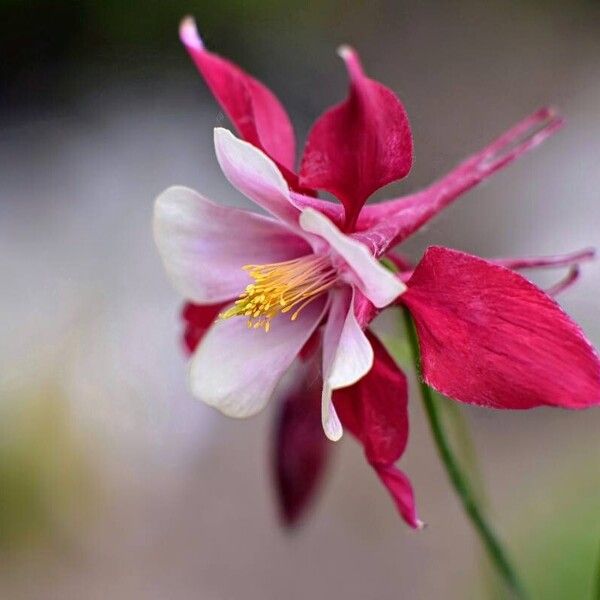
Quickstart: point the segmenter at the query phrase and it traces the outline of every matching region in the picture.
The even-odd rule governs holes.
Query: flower
[[[155,239],[166,268],[176,287],[186,299],[198,304],[227,304],[206,334],[193,357],[191,365],[191,384],[194,395],[230,416],[247,417],[261,410],[269,400],[281,378],[319,325],[323,322],[323,426],[328,437],[336,441],[343,433],[331,400],[333,390],[351,385],[367,373],[372,366],[373,352],[354,311],[355,298],[359,293],[379,308],[389,305],[405,290],[405,284],[379,263],[363,244],[343,233],[323,214],[312,208],[298,209],[291,203],[288,185],[273,161],[255,147],[234,137],[228,130],[217,128],[215,132],[215,149],[223,172],[234,186],[271,213],[271,217],[218,205],[183,187],[171,187],[158,197],[155,207]]]
[[[351,79],[348,98],[322,115],[311,130],[296,174],[294,133],[287,114],[271,91],[232,63],[206,50],[190,18],[183,20],[179,35],[208,85],[243,140],[220,128],[214,130],[218,163],[231,184],[269,213],[269,217],[217,205],[185,187],[170,188],[156,200],[154,237],[174,284],[188,301],[184,311],[186,347],[193,353],[190,369],[192,393],[230,416],[248,416],[260,410],[274,393],[280,379],[299,355],[308,366],[290,393],[284,391],[275,444],[275,474],[285,522],[295,522],[313,493],[326,461],[329,446],[319,442],[317,407],[309,382],[322,378],[321,421],[328,438],[338,440],[345,426],[363,446],[367,460],[391,494],[403,518],[413,527],[419,527],[411,482],[395,464],[401,457],[408,441],[408,386],[404,375],[378,339],[366,328],[379,311],[390,304],[403,304],[412,314],[420,343],[423,376],[428,385],[457,400],[497,408],[529,408],[542,405],[582,408],[600,403],[600,360],[582,332],[551,297],[576,281],[580,263],[594,256],[591,250],[555,257],[486,260],[443,247],[430,247],[415,268],[393,250],[458,197],[548,138],[562,126],[562,119],[552,109],[539,109],[430,187],[409,196],[365,206],[366,199],[379,188],[408,174],[412,163],[412,139],[405,109],[391,90],[365,76],[356,52],[346,46],[339,49]],[[522,268],[571,267],[567,277],[545,293],[516,272]],[[341,204],[317,198],[317,189],[336,195]],[[394,275],[378,263],[384,256],[399,268]],[[322,347],[322,367],[314,370],[318,347]]]

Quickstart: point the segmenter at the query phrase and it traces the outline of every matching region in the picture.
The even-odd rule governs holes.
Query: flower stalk
[[[485,548],[494,567],[512,593],[513,597],[520,600],[526,599],[527,595],[513,566],[506,552],[493,529],[486,519],[473,491],[468,478],[461,468],[450,445],[448,437],[444,427],[438,403],[431,388],[422,380],[420,368],[420,356],[418,339],[412,319],[407,309],[403,308],[402,312],[406,329],[408,341],[427,418],[437,450],[451,483],[461,502],[466,513]]]

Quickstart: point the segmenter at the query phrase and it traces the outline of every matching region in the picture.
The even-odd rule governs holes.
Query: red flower
[[[296,174],[294,132],[286,112],[271,91],[230,62],[207,51],[197,35],[193,20],[187,19],[181,24],[180,37],[214,95],[242,138],[267,154],[277,165],[290,188],[291,201],[298,210],[315,209],[356,240],[366,246],[374,257],[386,257],[396,264],[408,290],[396,300],[408,308],[414,319],[421,349],[423,377],[430,386],[459,401],[497,408],[525,409],[543,405],[582,408],[600,404],[600,359],[582,332],[550,296],[576,281],[579,263],[594,256],[590,249],[570,255],[543,258],[486,260],[447,248],[430,247],[415,269],[392,250],[460,196],[546,139],[562,125],[562,119],[546,107],[532,114],[428,188],[405,197],[365,206],[366,199],[381,186],[407,176],[412,163],[412,136],[403,106],[391,90],[365,76],[356,53],[346,46],[339,50],[349,72],[350,88],[348,99],[327,111],[313,126]],[[407,379],[372,332],[366,332],[374,352],[373,368],[358,382],[334,393],[334,403],[342,423],[364,447],[366,458],[393,497],[402,516],[410,526],[419,527],[410,480],[394,465],[403,453],[408,439]],[[324,441],[320,426],[319,407],[310,384],[315,374],[308,376],[283,400],[276,439],[276,482],[285,522],[295,522],[315,490],[331,444]],[[186,346],[192,352],[223,306],[187,305],[184,311]],[[539,267],[571,267],[567,277],[544,293],[515,270]],[[365,329],[378,311],[361,293],[355,294],[354,313],[359,324]],[[318,199],[316,189],[334,194],[342,204]],[[318,331],[308,343],[313,352],[318,345]]]

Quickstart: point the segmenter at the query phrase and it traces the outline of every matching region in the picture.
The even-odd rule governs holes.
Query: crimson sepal
[[[374,351],[374,364],[368,374],[352,386],[334,392],[335,407],[344,426],[348,430],[362,443],[367,460],[374,469],[392,496],[401,515],[411,527],[418,528],[421,524],[416,513],[413,490],[409,478],[393,464],[404,454],[408,438],[408,390],[406,378],[378,339],[372,333],[366,332]]]
[[[548,295],[520,275],[506,268],[458,251],[440,247],[429,247],[407,284],[408,288],[401,298],[413,317],[419,339],[423,376],[426,383],[445,395],[463,402],[495,408],[524,409],[545,405],[576,409],[600,404],[600,361],[598,355],[581,330]]]
[[[180,37],[196,66],[225,113],[232,122],[242,138],[262,150],[281,166],[284,176],[294,178],[295,142],[293,127],[285,110],[274,94],[263,84],[246,73],[232,62],[206,50],[197,32],[194,20],[188,16],[180,25]]]
[[[367,198],[378,189],[391,182],[405,177],[410,170],[412,163],[413,142],[408,119],[403,105],[391,90],[366,76],[355,51],[347,47],[341,47],[340,54],[346,64],[350,80],[350,90],[346,100],[325,112],[315,123],[309,134],[301,163],[299,175],[301,184],[309,188],[326,190],[341,200],[345,209],[345,230],[351,231]]]

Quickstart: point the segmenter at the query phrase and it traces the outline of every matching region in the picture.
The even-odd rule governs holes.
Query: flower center
[[[254,279],[254,283],[248,285],[233,306],[218,316],[225,319],[235,316],[247,316],[249,328],[264,328],[265,332],[269,332],[271,319],[281,313],[287,313],[294,309],[290,319],[295,321],[302,309],[333,285],[337,278],[337,273],[326,256],[318,256],[313,254],[284,262],[260,265],[247,265],[242,267]]]

